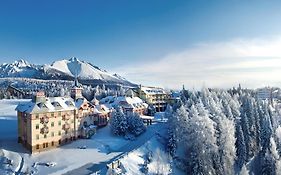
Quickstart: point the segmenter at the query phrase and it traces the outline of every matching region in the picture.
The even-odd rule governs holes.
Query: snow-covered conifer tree
[[[187,174],[215,174],[216,172],[213,166],[213,158],[217,153],[217,149],[215,133],[215,129],[214,127],[215,123],[207,116],[199,116],[198,112],[192,106],[192,110],[190,112],[190,118],[187,123],[187,133],[185,145],[186,150],[187,164]]]
[[[242,167],[240,172],[239,175],[249,175],[249,172],[246,167],[244,163],[244,165]]]
[[[127,120],[128,128],[128,132],[129,132],[134,135],[137,136],[144,132],[146,129],[146,128],[143,121],[140,117],[139,114],[135,113],[130,113],[126,116]]]
[[[121,108],[116,108],[116,109],[113,113],[110,119],[110,121],[109,121],[112,133],[116,135],[125,135],[128,129],[127,119]]]
[[[218,126],[220,131],[217,143],[218,143],[220,160],[222,165],[224,174],[234,174],[234,165],[236,156],[236,152],[235,143],[236,142],[235,135],[235,129],[233,121],[229,119],[224,116],[222,116],[219,120],[219,124]]]
[[[238,124],[237,122],[236,127],[236,145],[235,143],[236,147],[236,151],[237,161],[236,163],[238,168],[241,169],[244,164],[245,164],[246,158],[246,147],[243,133],[242,128],[239,122]]]

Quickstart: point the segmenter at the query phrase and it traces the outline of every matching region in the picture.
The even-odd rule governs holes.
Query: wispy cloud
[[[253,88],[267,85],[276,86],[281,85],[281,37],[266,39],[253,39],[249,40],[241,39],[237,39],[225,42],[215,42],[201,43],[187,49],[179,53],[173,53],[159,59],[151,59],[151,61],[141,62],[129,65],[116,69],[115,71],[134,82],[151,85],[158,85],[170,88],[180,88],[184,83],[186,87],[195,88],[201,88],[202,86],[219,87],[225,88],[237,85],[241,83],[243,86]]]

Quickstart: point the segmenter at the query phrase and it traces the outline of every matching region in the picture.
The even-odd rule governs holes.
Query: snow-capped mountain
[[[64,80],[72,80],[77,76],[81,83],[90,84],[116,84],[131,85],[133,84],[122,77],[116,74],[112,75],[106,71],[99,68],[99,67],[95,66],[90,63],[82,61],[74,57],[70,59],[65,59],[53,62],[51,65],[39,65],[31,64],[24,60],[18,60],[13,63],[9,64],[5,63],[0,66],[0,77],[15,77],[32,78],[41,79]]]
[[[36,76],[36,75],[40,70],[40,68],[41,66],[34,65],[29,63],[26,61],[22,59],[17,61],[16,61],[10,64],[6,63],[0,65],[0,77],[31,77]]]

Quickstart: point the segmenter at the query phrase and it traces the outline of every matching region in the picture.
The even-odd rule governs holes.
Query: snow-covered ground
[[[0,100],[0,147],[1,145],[1,140],[4,139],[9,139],[17,138],[17,122],[16,113],[15,109],[18,104],[22,102],[31,101],[29,100],[22,100],[14,99],[16,100],[10,99],[8,100]]]
[[[164,129],[164,123],[157,123],[148,127],[146,132],[133,141],[126,140],[122,137],[116,137],[111,134],[109,126],[99,129],[96,134],[90,139],[82,139],[52,150],[30,155],[21,145],[17,143],[17,121],[15,108],[17,104],[27,100],[0,100],[0,174],[8,174],[14,172],[16,174],[27,171],[42,175],[47,174],[77,174],[77,172],[81,172],[81,174],[89,174],[99,170],[100,169],[104,169],[108,163],[117,158],[140,147],[149,140],[154,137],[157,132]],[[46,163],[51,163],[54,162],[54,166],[46,166]],[[86,146],[86,149],[80,149],[77,147],[83,147]],[[133,165],[136,162],[131,161]],[[6,165],[6,163],[10,163],[10,165]],[[8,161],[12,160],[12,162]]]
[[[134,174],[134,175],[157,174],[167,175],[170,174],[182,175],[185,173],[175,168],[172,160],[165,151],[165,148],[163,144],[165,141],[165,130],[159,130],[161,131],[156,133],[155,137],[153,137],[140,147],[137,149],[128,153],[120,159],[121,165],[121,169],[123,174],[128,175]]]
[[[165,112],[156,112],[154,116],[154,120],[158,122],[167,122],[168,119],[167,118],[166,119]]]
[[[12,99],[8,100],[0,100],[0,148],[8,147],[8,143],[13,142],[17,144],[17,121],[15,108],[19,103],[28,101],[30,100],[25,100]],[[9,149],[0,149],[0,174],[11,174],[20,170],[22,158],[21,155],[14,151],[10,151]]]
[[[170,162],[168,157],[162,150],[164,149],[162,145],[158,142],[156,137],[154,137],[138,149],[129,153],[129,154],[120,159],[122,165],[123,173],[127,175],[136,174],[142,174],[140,175],[147,174],[156,174],[155,170],[158,164],[160,166],[162,166],[162,164],[167,175],[171,169],[170,166]],[[161,152],[162,157],[164,157],[163,161],[159,161],[155,166],[156,161],[150,160],[152,162],[145,162],[149,159],[154,159],[152,158],[157,156],[153,153],[157,153],[155,152]],[[146,166],[147,168],[144,167]]]

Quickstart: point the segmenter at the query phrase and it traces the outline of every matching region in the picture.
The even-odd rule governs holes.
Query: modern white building
[[[263,100],[272,100],[273,98],[273,94],[272,90],[273,91],[271,87],[263,87],[265,88],[261,88],[257,89],[256,94],[258,99]]]

